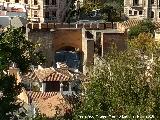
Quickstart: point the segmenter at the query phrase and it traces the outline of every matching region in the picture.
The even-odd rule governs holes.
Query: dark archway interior
[[[62,62],[66,63],[68,67],[76,69],[79,69],[81,61],[80,63],[80,54],[77,50],[76,52],[76,48],[70,46],[66,46],[64,47],[63,47],[57,50],[55,54],[55,62],[57,63],[58,62]]]
[[[57,50],[57,52],[60,51],[75,51],[75,48],[70,46],[67,46],[63,47]]]

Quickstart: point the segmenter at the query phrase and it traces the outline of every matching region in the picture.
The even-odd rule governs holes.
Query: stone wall
[[[54,62],[54,58],[55,52],[59,50],[64,47],[73,47],[77,49],[79,49],[80,52],[82,52],[82,33],[81,29],[75,29],[67,28],[65,29],[56,29],[53,31],[52,31],[49,29],[30,29],[28,33],[28,39],[31,41],[40,45],[40,49],[39,50],[43,51],[44,55],[45,55],[47,60],[46,65],[46,67],[48,67],[52,66]]]
[[[34,24],[34,29],[30,29],[28,35],[29,40],[33,41],[40,44],[40,50],[42,50],[46,56],[47,60],[46,66],[48,67],[52,66],[55,62],[54,60],[55,52],[57,51],[64,50],[62,49],[66,47],[70,47],[74,48],[80,52],[81,56],[81,60],[82,64],[81,69],[84,73],[88,73],[86,71],[87,66],[93,63],[94,61],[94,53],[95,47],[96,33],[100,33],[101,37],[101,41],[100,41],[102,48],[102,56],[107,52],[109,51],[111,46],[111,42],[114,42],[117,46],[118,50],[123,50],[126,48],[125,41],[126,37],[124,32],[118,31],[117,29],[93,30],[82,28],[83,29],[77,28],[56,28],[54,29],[50,26],[48,26],[48,28],[39,29],[39,28],[38,24]]]
[[[83,58],[83,73],[86,74],[87,72],[87,67],[93,63],[94,61],[94,39],[92,34],[84,28],[82,30],[82,44]]]
[[[103,33],[102,44],[102,56],[104,56],[110,49],[111,51],[111,49],[113,42],[116,46],[118,50],[119,51],[127,49],[126,48],[126,35],[123,33]]]
[[[53,53],[54,55],[52,46],[53,42],[52,44],[53,40],[53,32],[52,32],[48,30],[40,30],[36,29],[34,30],[30,30],[28,34],[28,39],[33,42],[36,43],[37,43],[38,47],[39,45],[39,49],[41,52],[42,50],[47,60],[46,63],[46,67],[50,67],[52,65],[53,61]]]
[[[69,23],[71,24],[66,23],[60,24],[62,23],[28,23],[28,28],[33,29],[55,29],[59,28],[57,29],[62,28],[77,28],[81,29],[84,28],[88,30],[103,30],[108,28],[112,28],[112,24],[110,22],[102,23],[91,22],[87,23],[76,23],[78,24],[74,23]],[[113,25],[113,28],[115,29],[117,28],[117,24],[116,21]]]
[[[56,29],[53,36],[53,50],[54,52],[64,47],[68,46],[73,47],[80,50],[81,52],[82,50],[82,33],[81,29],[67,28],[69,29],[65,28],[67,29]]]

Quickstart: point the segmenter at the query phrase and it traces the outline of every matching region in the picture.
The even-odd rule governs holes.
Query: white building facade
[[[160,21],[160,0],[124,0],[124,12],[126,16],[130,19],[152,19],[154,21]]]
[[[68,12],[70,7],[72,3],[72,0],[3,0],[1,1],[0,2],[0,3],[5,4],[7,3],[8,4],[14,3],[25,4],[26,6],[28,18],[29,23],[30,22],[35,22],[39,23],[48,22],[46,23],[51,22],[63,22],[66,16],[67,16],[67,12]]]
[[[29,21],[34,22],[41,22],[39,23],[48,22],[62,22],[64,19],[70,7],[71,1],[72,0],[28,0],[28,17]]]

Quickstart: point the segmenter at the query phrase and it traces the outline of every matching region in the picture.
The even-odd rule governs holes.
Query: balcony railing
[[[29,6],[29,9],[33,9],[37,10],[40,9],[40,5],[32,5],[34,6]]]
[[[35,22],[40,22],[40,18],[38,17],[31,17],[33,18],[28,18],[28,21]]]
[[[143,7],[145,5],[141,4],[132,4],[129,6],[134,7]]]
[[[48,4],[50,5],[44,5],[44,7],[58,7],[57,3],[56,5],[52,5]]]
[[[45,22],[53,21],[56,20],[56,17],[52,17],[48,18],[44,18]]]

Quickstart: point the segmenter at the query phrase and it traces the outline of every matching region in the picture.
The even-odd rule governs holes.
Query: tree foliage
[[[154,23],[149,20],[145,20],[139,24],[135,26],[131,27],[128,33],[129,38],[133,38],[138,36],[139,34],[144,32],[149,33],[155,34],[154,33],[154,31],[156,28],[154,24]]]
[[[44,62],[44,58],[41,52],[36,51],[36,45],[34,44],[30,41],[26,40],[25,36],[23,32],[19,27],[19,29],[9,28],[6,32],[1,34],[0,39],[0,85],[0,94],[1,92],[0,99],[0,120],[4,120],[17,119],[16,115],[20,116],[19,109],[21,106],[20,102],[18,102],[18,98],[17,97],[21,92],[22,86],[21,84],[17,84],[17,79],[13,76],[7,75],[9,74],[4,75],[3,70],[8,70],[9,67],[12,62],[16,63],[22,73],[26,72],[29,68],[30,65],[36,65]]]
[[[23,32],[20,28],[18,29],[16,29],[12,28],[14,29],[9,29],[4,33],[0,36],[0,67],[2,71],[4,69],[12,62],[16,63],[22,72],[24,72],[28,69],[31,64],[36,65],[37,65],[44,62],[44,58],[42,52],[36,51],[36,45],[34,44],[30,41],[26,40],[25,36]]]
[[[15,119],[16,117],[16,113],[19,109],[20,107],[20,103],[17,102],[17,96],[20,94],[22,85],[20,84],[17,85],[16,80],[14,76],[10,76],[6,75],[5,76],[1,76],[0,81],[0,90],[1,94],[0,101],[0,119],[2,120],[6,120]]]
[[[108,53],[104,60],[100,60],[95,65],[90,73],[90,77],[91,81],[88,84],[82,100],[82,104],[80,104],[78,108],[75,112],[75,119],[87,119],[91,118],[96,120],[102,117],[109,120],[114,118],[117,119],[122,119],[122,117],[126,117],[128,119],[142,119],[144,120],[150,118],[160,119],[160,113],[159,115],[160,108],[160,104],[159,100],[160,96],[160,54],[160,48],[158,44],[153,41],[151,34],[143,33],[133,40],[128,43],[128,49],[122,52],[118,52],[114,49],[112,52]]]
[[[107,0],[103,0],[97,1],[95,0],[94,2],[90,0],[86,0],[84,3],[83,8],[82,6],[82,11],[86,12],[87,13],[91,12],[93,10],[100,9],[102,14],[103,18],[104,19],[111,22],[122,20],[119,18],[121,17],[121,13],[123,10],[123,1],[121,0],[112,0],[114,1]]]

